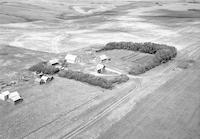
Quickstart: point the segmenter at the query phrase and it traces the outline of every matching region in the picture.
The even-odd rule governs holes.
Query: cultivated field
[[[95,0],[80,0],[76,1],[70,0],[57,0],[53,1],[47,0],[0,0],[0,80],[1,90],[17,90],[25,100],[16,106],[6,102],[0,101],[0,138],[6,138],[10,139],[17,138],[74,138],[93,139],[97,138],[108,139],[131,139],[134,137],[140,139],[144,139],[148,138],[152,139],[159,138],[186,139],[190,138],[195,139],[200,139],[200,107],[199,81],[200,47],[200,1],[180,0],[157,0],[159,1],[147,0],[142,1],[110,0],[103,1]],[[128,82],[118,85],[111,90],[104,89],[87,84],[72,80],[61,78],[56,75],[54,80],[48,84],[40,85],[33,83],[34,75],[27,70],[31,66],[41,61],[55,58],[63,58],[68,52],[84,56],[83,61],[80,65],[70,65],[69,68],[86,72],[94,73],[95,65],[93,61],[87,59],[93,59],[95,55],[105,54],[111,57],[111,61],[105,64],[108,68],[108,75],[115,75],[118,73],[127,73],[130,64],[137,63],[144,63],[151,59],[152,55],[122,50],[116,50],[101,52],[94,55],[90,54],[86,55],[84,50],[89,49],[96,49],[103,46],[109,42],[115,41],[150,42],[165,44],[176,47],[178,51],[177,57],[173,60],[165,64],[162,64],[139,76],[127,75],[130,79]]]
[[[135,66],[140,65],[146,64],[149,62],[147,61],[153,60],[151,59],[155,56],[154,55],[141,53],[139,52],[134,52],[126,50],[109,50],[111,51],[107,51],[99,53],[98,54],[98,55],[105,54],[112,59],[111,60],[111,61],[106,63],[106,66],[113,68],[118,69],[121,71],[127,72],[127,74],[129,70],[130,72],[130,68]]]

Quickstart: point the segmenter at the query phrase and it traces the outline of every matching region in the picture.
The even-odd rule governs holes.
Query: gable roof
[[[16,101],[23,99],[20,97],[22,96],[17,95],[11,98],[10,99],[15,102]]]
[[[78,57],[77,55],[69,54],[68,53],[65,57],[65,59],[68,61],[66,62],[75,63]]]
[[[20,96],[18,92],[16,91],[11,93],[10,92],[9,97],[10,99]]]
[[[5,91],[0,94],[5,96],[10,94],[10,92],[9,91]]]

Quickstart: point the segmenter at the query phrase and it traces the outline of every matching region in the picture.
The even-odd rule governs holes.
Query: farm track
[[[92,102],[94,99],[90,99],[92,100],[89,100],[83,104],[80,105],[76,107],[71,110],[64,113],[63,113],[51,121],[47,123],[32,131],[25,135],[26,136],[24,136],[20,138],[24,139],[31,135],[32,134],[33,134],[43,128],[44,128],[49,125],[61,118],[68,115],[69,114],[74,111],[80,108],[80,107],[84,107],[83,106],[88,104]]]
[[[126,97],[124,95],[120,93],[120,96],[122,96],[124,99],[118,99],[122,97],[117,96],[119,97],[117,97],[109,103],[104,106],[104,105],[99,107],[101,108],[97,111],[98,113],[95,112],[94,114],[95,120],[92,116],[91,118],[93,119],[86,122],[88,123],[83,123],[79,126],[78,126],[67,134],[70,134],[71,136],[71,132],[80,131],[81,131],[80,128],[81,130],[84,126],[84,129],[90,125],[92,123],[104,115],[105,115],[114,109],[123,102],[122,102],[125,98],[129,98],[127,97],[130,96],[132,90],[135,90],[137,87],[137,85],[133,88],[131,84],[133,83],[131,82],[129,82],[129,88],[130,88]],[[39,134],[43,132],[43,130],[47,129],[53,125],[56,123],[56,129],[56,130],[61,131],[69,126],[68,124],[64,124],[64,126],[60,126],[58,123],[62,121],[60,120],[67,119],[63,117],[69,116],[70,118],[70,114],[73,113],[78,110],[82,109],[82,107],[87,107],[91,104],[92,104],[95,99],[92,99],[82,105],[79,106],[69,112],[65,113],[62,114],[57,117],[51,121],[32,131],[22,137],[23,139],[31,137],[38,133],[40,133]],[[52,136],[56,135],[56,131],[54,134],[53,132],[48,136]],[[138,85],[140,85],[140,82],[138,82]],[[74,123],[79,122],[79,120]],[[84,120],[83,116],[81,119],[83,118]],[[121,103],[119,103],[120,101]],[[73,122],[72,124],[74,124]],[[65,130],[64,132],[66,132]]]
[[[70,139],[74,137],[85,130],[86,129],[90,127],[90,126],[94,124],[100,120],[105,116],[111,112],[112,111],[119,106],[133,95],[133,90],[137,90],[138,89],[138,85],[135,86],[137,87],[133,89],[127,94],[120,99],[112,103],[107,107],[103,110],[90,120],[74,129],[71,131],[67,133],[61,137],[59,138],[62,139]]]

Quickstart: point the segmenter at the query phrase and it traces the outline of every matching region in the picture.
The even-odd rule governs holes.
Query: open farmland
[[[129,0],[54,0],[0,0],[0,79],[1,91],[9,90],[13,91],[17,90],[23,98],[23,102],[16,105],[6,102],[0,100],[0,138],[13,139],[49,138],[84,139],[130,139],[134,138],[143,139],[164,139],[168,138],[175,139],[200,139],[200,121],[200,95],[199,91],[200,83],[199,67],[200,63],[200,0],[145,0],[141,1]],[[40,85],[33,82],[35,75],[26,69],[39,62],[57,58],[63,59],[67,53],[77,54],[83,57],[81,64],[69,64],[68,68],[73,70],[85,72],[98,76],[110,79],[121,73],[127,73],[129,68],[130,64],[137,63],[144,64],[154,57],[153,55],[122,50],[112,50],[96,53],[91,53],[109,42],[121,42],[119,41],[144,42],[153,42],[176,47],[178,51],[177,57],[167,63],[162,64],[138,76],[131,75],[127,74],[129,81],[117,85],[111,90],[105,89],[82,82],[66,79],[54,75],[54,80],[44,85]],[[101,54],[105,54],[111,58],[111,61],[106,63],[107,71],[103,74],[99,74],[95,72],[96,64],[92,59]]]

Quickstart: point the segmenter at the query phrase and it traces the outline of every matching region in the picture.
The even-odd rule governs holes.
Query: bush
[[[139,64],[135,66],[134,66],[129,70],[129,74],[136,75],[141,74],[145,72],[145,67],[140,64]]]
[[[126,82],[129,78],[125,75],[121,75],[121,76],[110,81],[111,80],[107,80],[104,78],[100,77],[85,73],[77,71],[68,70],[64,70],[62,71],[61,71],[57,74],[61,77],[64,77],[69,79],[73,79],[78,81],[85,82],[92,85],[98,86],[103,88],[110,89],[112,88],[114,83],[119,83]]]
[[[182,61],[178,61],[178,63],[177,67],[183,69],[188,69],[191,65],[195,63],[195,61],[193,60],[180,60]]]
[[[118,76],[111,80],[111,83],[114,84],[119,84],[125,82],[126,82],[130,79],[129,78],[127,75],[121,74],[123,75]]]
[[[58,70],[60,69],[53,67],[55,66],[49,65],[47,65],[47,62],[41,62],[37,64],[32,66],[32,67],[29,68],[30,71],[33,71],[41,73],[41,72],[45,74],[54,74],[60,71]]]
[[[146,71],[151,69],[163,63],[167,62],[173,58],[176,57],[177,53],[177,51],[175,47],[170,46],[162,44],[158,44],[149,42],[143,43],[123,42],[111,42],[107,44],[106,43],[105,47],[104,47],[99,50],[97,50],[97,52],[109,50],[118,49],[122,49],[134,51],[138,51],[144,53],[154,54],[155,56],[152,61],[145,65],[139,65],[135,67],[131,68],[131,69],[129,72],[129,74],[133,74],[135,75],[143,73]]]

